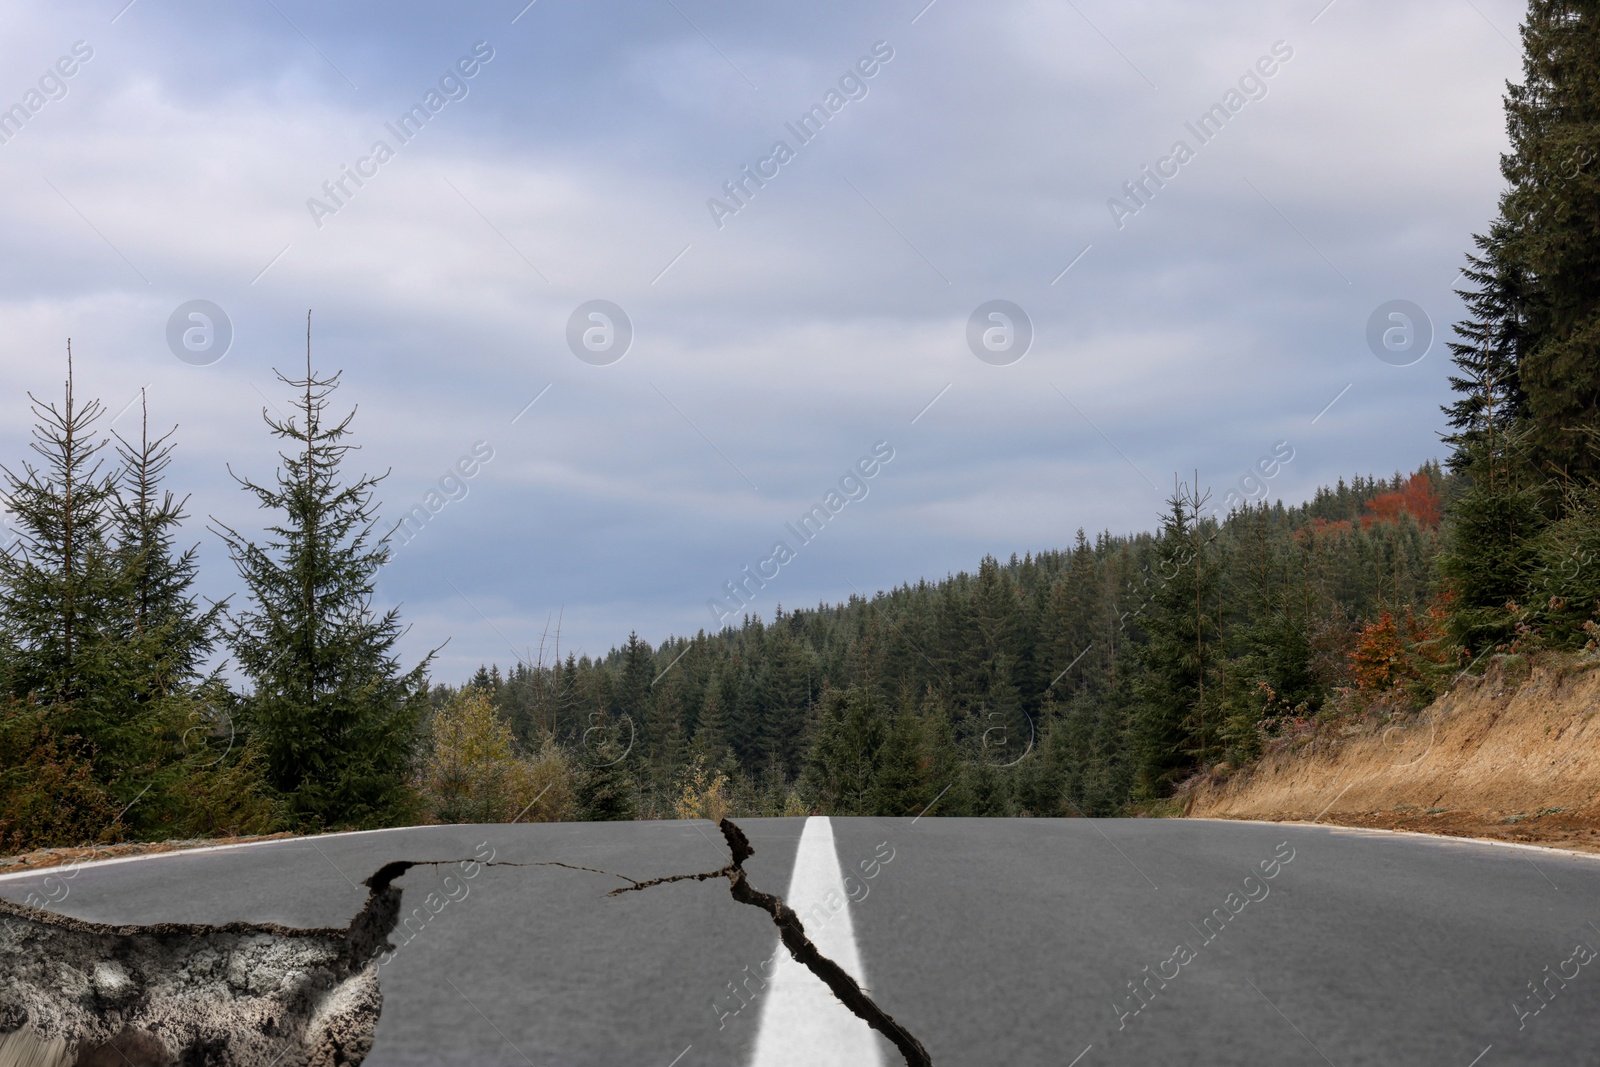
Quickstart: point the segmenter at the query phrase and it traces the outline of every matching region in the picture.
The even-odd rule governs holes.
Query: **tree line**
[[[671,817],[681,809],[771,815],[800,812],[914,816],[931,804],[944,815],[1107,815],[1166,796],[1181,777],[1206,764],[1249,761],[1276,723],[1316,715],[1339,687],[1359,687],[1352,660],[1374,618],[1426,620],[1436,597],[1440,512],[1454,479],[1432,463],[1409,477],[1342,481],[1303,506],[1248,504],[1218,521],[1189,485],[1178,486],[1161,530],[1153,534],[1088,536],[1080,529],[1073,548],[981,562],[977,569],[831,605],[745,617],[739,626],[650,645],[636,634],[600,658],[558,655],[481,669],[460,688],[435,687],[437,705],[480,699],[526,751],[554,744],[573,754],[581,778],[608,778],[615,817]]]
[[[1191,486],[1178,486],[1156,534],[1078,536],[1073,548],[981,562],[976,571],[727,627],[651,645],[636,635],[601,658],[560,656],[559,633],[549,634],[537,661],[483,669],[459,688],[431,681],[428,661],[402,666],[395,653],[400,618],[372,609],[373,577],[390,556],[373,497],[380,477],[347,475],[354,412],[329,413],[339,378],[312,368],[309,330],[305,374],[281,377],[292,415],[262,414],[281,451],[273,478],[234,477],[264,518],[255,537],[213,518],[209,526],[227,547],[243,593],[220,604],[196,596],[196,548],[180,546],[187,501],[164,485],[176,444],[141,417],[137,437],[100,433],[105,408],[78,395],[70,356],[61,400],[33,398],[32,456],[0,471],[15,540],[0,553],[0,841],[7,849],[85,841],[395,825],[413,822],[837,813],[1106,814],[1158,799],[1194,767],[1252,758],[1275,718],[1313,715],[1348,676],[1348,652],[1362,621],[1383,612],[1410,620],[1424,615],[1435,593],[1441,500],[1455,478],[1432,464],[1407,479],[1342,481],[1303,506],[1251,504],[1218,518]]]
[[[375,531],[374,477],[342,479],[353,415],[330,419],[327,406],[340,376],[318,376],[310,364],[309,321],[305,377],[279,377],[295,398],[289,418],[262,412],[269,432],[281,442],[280,466],[271,480],[235,479],[270,518],[258,540],[213,519],[212,529],[226,544],[244,590],[239,602],[205,603],[195,594],[196,548],[178,546],[188,502],[163,485],[175,448],[170,432],[153,437],[145,414],[137,438],[100,432],[104,406],[77,394],[69,341],[65,387],[60,401],[30,396],[35,422],[30,458],[0,468],[0,479],[14,537],[0,554],[0,848],[15,850],[51,844],[390,825],[420,817],[415,777],[419,733],[428,712],[427,661],[402,670],[393,649],[401,631],[396,613],[375,614],[371,602],[373,576],[388,558],[388,543]],[[226,654],[246,685],[230,685],[213,653]]]

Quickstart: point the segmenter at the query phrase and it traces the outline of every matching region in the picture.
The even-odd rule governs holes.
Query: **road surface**
[[[1530,848],[1338,828],[1192,820],[973,820],[929,819],[741,820],[757,852],[744,866],[756,888],[790,896],[822,951],[844,966],[945,1065],[1436,1064],[1451,1067],[1597,1063],[1600,1042],[1600,859]],[[685,881],[607,898],[625,879],[561,867],[468,866],[413,869],[402,879],[412,923],[380,970],[385,1003],[369,1065],[532,1065],[536,1067],[762,1067],[897,1064],[900,1057],[780,951],[767,914],[732,900],[725,880]],[[358,882],[389,859],[556,861],[639,879],[722,867],[728,851],[709,822],[432,827],[331,836],[88,865],[71,874],[0,877],[0,896],[55,900],[54,910],[100,922],[267,920],[297,926],[343,926],[366,897]]]

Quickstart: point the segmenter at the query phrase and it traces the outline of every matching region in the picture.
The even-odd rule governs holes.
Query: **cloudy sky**
[[[1516,0],[1223,0],[879,0],[762,5],[700,0],[313,3],[308,0],[59,0],[0,12],[0,376],[0,460],[15,465],[28,441],[27,391],[57,397],[71,337],[80,385],[132,431],[143,386],[154,424],[180,426],[172,486],[189,494],[207,596],[238,595],[239,584],[208,520],[256,532],[264,521],[227,472],[270,478],[276,457],[260,411],[289,402],[272,369],[301,366],[308,308],[317,367],[345,371],[339,406],[357,405],[358,465],[379,473],[385,526],[415,507],[428,517],[379,577],[378,603],[402,605],[411,657],[446,641],[436,678],[527,655],[559,616],[564,649],[599,654],[635,629],[650,642],[715,625],[726,583],[765,569],[753,608],[814,605],[1069,542],[1076,531],[1151,529],[1176,476],[1295,502],[1343,474],[1390,474],[1438,456],[1458,267],[1497,199],[1503,83],[1519,73]],[[785,528],[833,492],[825,530],[808,544]],[[1273,453],[1293,456],[1268,480],[1245,476]],[[226,322],[187,318],[196,299],[220,308]]]

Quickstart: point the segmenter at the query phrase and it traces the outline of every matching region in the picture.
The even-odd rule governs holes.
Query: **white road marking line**
[[[836,998],[826,985],[806,968],[794,961],[780,944],[773,978],[766,990],[760,1018],[760,1027],[751,1067],[884,1067],[878,1036]],[[786,902],[797,912],[816,948],[867,987],[829,818],[815,815],[805,821]]]

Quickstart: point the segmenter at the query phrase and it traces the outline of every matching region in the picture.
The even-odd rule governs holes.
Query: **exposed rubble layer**
[[[88,922],[5,900],[0,905],[0,1067],[188,1067],[325,1067],[360,1064],[370,1049],[382,1004],[376,962],[398,917],[402,890],[391,884],[413,863],[389,863],[365,881],[369,899],[347,929],[303,929],[239,922],[217,925],[169,924],[117,926]]]

